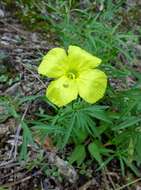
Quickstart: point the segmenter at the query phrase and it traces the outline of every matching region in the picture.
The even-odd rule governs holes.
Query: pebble
[[[6,127],[5,124],[0,124],[0,136],[2,136],[6,134],[9,130],[10,129]]]
[[[3,17],[1,18],[5,17],[5,13],[4,12],[1,8],[0,10],[0,17]]]

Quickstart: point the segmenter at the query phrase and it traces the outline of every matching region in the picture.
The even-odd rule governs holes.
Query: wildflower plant
[[[40,1],[34,0],[26,1],[22,0],[20,1],[12,1],[20,11],[16,11],[16,15],[25,23],[33,29],[37,28],[40,31],[45,32],[47,41],[52,44],[56,43],[65,48],[69,47],[67,51],[61,48],[55,48],[49,51],[44,57],[38,69],[39,74],[52,79],[47,89],[45,98],[38,95],[20,98],[20,106],[26,102],[31,102],[38,98],[44,103],[44,108],[40,105],[32,119],[22,121],[23,141],[21,149],[21,154],[22,159],[27,159],[28,144],[32,144],[33,140],[32,136],[36,135],[44,143],[47,136],[51,137],[53,144],[61,151],[67,144],[70,148],[63,150],[63,157],[68,158],[70,163],[77,163],[79,166],[93,160],[92,158],[98,162],[101,168],[113,160],[117,160],[120,165],[122,175],[124,175],[128,166],[133,171],[136,176],[141,177],[141,172],[136,168],[141,166],[141,94],[141,76],[134,46],[138,41],[140,32],[136,27],[131,28],[123,23],[127,20],[123,13],[125,9],[125,1],[111,1],[113,0],[102,1],[102,5],[103,10],[98,10],[100,1],[96,1],[96,4],[91,1],[60,1],[56,0]],[[5,105],[3,98],[0,104],[7,109],[6,115],[17,118],[12,104],[7,100],[8,104]],[[73,46],[69,46],[69,44],[76,44],[80,47]],[[108,74],[109,84],[107,88],[107,78]],[[92,55],[94,52],[100,59]],[[5,118],[1,115],[2,122]],[[18,111],[16,102],[16,111]]]
[[[79,47],[73,45],[69,45],[67,53],[63,48],[54,48],[51,50],[44,56],[42,61],[38,68],[39,74],[46,76],[53,79],[47,88],[46,93],[47,99],[57,107],[57,114],[48,117],[42,118],[42,115],[40,120],[46,122],[35,122],[35,126],[37,133],[41,135],[42,141],[48,135],[52,135],[54,142],[56,146],[64,148],[66,144],[71,143],[75,144],[75,148],[71,155],[69,159],[71,163],[76,162],[80,165],[86,157],[86,151],[84,143],[86,139],[90,137],[94,138],[100,137],[98,133],[96,124],[94,119],[100,119],[106,122],[111,123],[106,114],[104,110],[105,108],[104,106],[92,105],[104,96],[107,85],[107,75],[97,67],[101,64],[101,59],[87,52]],[[92,142],[89,145],[88,150],[95,158],[100,164],[102,160],[99,154],[96,158],[94,153],[98,148],[96,144]],[[76,154],[77,152],[79,152],[77,157]]]

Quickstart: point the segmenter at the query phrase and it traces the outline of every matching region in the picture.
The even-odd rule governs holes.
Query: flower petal
[[[47,92],[46,94],[49,100],[53,103],[60,107],[65,105],[69,103],[73,100],[77,98],[78,94],[78,91],[76,81],[75,79],[68,79],[67,77],[63,76],[62,77],[56,80],[51,82],[51,83],[48,87]]]
[[[78,89],[80,97],[81,97],[86,101],[90,103],[94,103],[98,101],[98,100],[102,98],[105,92],[107,84],[107,77],[105,73],[97,69],[93,69],[95,70],[90,69],[90,70],[82,72],[78,79],[77,80]]]
[[[42,61],[38,68],[38,73],[49,77],[54,78],[59,77],[63,75],[67,66],[66,59],[67,61],[67,56],[65,50],[61,48],[54,48],[51,50],[44,56]]]
[[[86,70],[88,69],[97,67],[101,62],[101,59],[98,58],[92,55],[79,47],[75,46],[69,46],[68,53],[68,57],[70,64],[70,65],[73,69],[74,67],[79,69],[76,70]]]

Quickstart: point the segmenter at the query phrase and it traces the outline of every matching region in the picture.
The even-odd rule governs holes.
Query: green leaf
[[[64,129],[61,127],[57,125],[45,124],[40,122],[36,122],[36,125],[33,127],[32,128],[38,131],[41,131],[47,135],[48,134],[59,133],[63,133],[64,134],[65,133],[65,129]]]
[[[21,126],[23,130],[23,141],[20,154],[20,160],[26,160],[27,158],[27,149],[28,145],[33,145],[34,143],[32,136],[32,134],[26,123],[22,121]]]
[[[105,167],[114,157],[115,156],[110,156],[103,162],[102,163],[96,170],[97,171],[98,171]]]
[[[129,164],[132,163],[133,159],[134,151],[134,146],[135,148],[134,144],[133,139],[131,136],[128,147],[128,162]]]
[[[41,97],[41,95],[34,95],[30,96],[26,96],[20,99],[20,104],[24,103],[25,102],[33,101],[34,100]]]
[[[136,125],[138,123],[141,121],[141,118],[132,116],[133,117],[127,118],[127,120],[120,124],[116,126],[114,126],[113,130],[125,129],[125,128]]]
[[[88,136],[88,132],[86,130],[80,129],[76,127],[73,131],[73,137],[75,144],[79,144],[83,143]]]
[[[64,137],[64,142],[63,140],[62,148],[64,148],[66,144],[67,144],[70,137],[72,133],[73,129],[74,128],[76,119],[76,115],[74,114],[70,121],[68,123],[67,129],[68,128]]]
[[[126,158],[123,158],[126,165],[133,171],[136,176],[141,177],[141,173],[139,169],[133,164],[131,164],[133,163],[129,164]]]
[[[3,83],[7,81],[8,80],[8,76],[6,75],[1,75],[0,78],[0,83]]]
[[[4,187],[3,188],[1,185],[0,190],[8,190],[8,188]]]
[[[120,155],[119,157],[120,164],[121,172],[122,176],[125,176],[125,166],[124,161]]]
[[[107,113],[103,110],[102,109],[101,107],[96,106],[92,106],[88,108],[86,108],[83,110],[91,116],[91,117],[104,121],[108,123],[112,123],[112,122]]]
[[[69,161],[72,165],[72,163],[77,162],[77,164],[78,166],[82,164],[86,156],[86,153],[84,145],[80,145],[76,146],[71,155],[69,158]]]
[[[3,121],[4,121],[9,117],[11,116],[17,119],[19,116],[16,111],[16,109],[14,105],[12,103],[7,97],[7,99],[3,97],[0,97],[0,111],[1,109],[0,116],[0,122]]]
[[[88,147],[88,149],[92,157],[96,159],[101,166],[102,162],[102,159],[100,153],[99,148],[96,143],[92,142],[94,143],[90,143]]]
[[[135,151],[135,156],[136,156],[139,163],[141,163],[141,149],[140,151],[141,147],[141,132],[138,132],[137,136],[136,137]]]

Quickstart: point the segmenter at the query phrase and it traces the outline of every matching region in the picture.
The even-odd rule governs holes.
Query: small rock
[[[14,50],[16,51],[14,52],[18,53],[22,53],[23,51],[23,49],[18,49],[20,48]]]
[[[9,42],[3,41],[1,41],[1,44],[7,46],[9,45]]]
[[[1,38],[1,43],[5,45],[12,44],[10,43],[15,44],[20,44],[21,43],[21,39],[18,35],[14,35],[14,37],[12,34],[8,33],[4,33],[4,34]]]
[[[1,8],[0,10],[0,17],[5,17],[5,13],[4,12]]]
[[[0,136],[2,136],[6,134],[8,132],[9,128],[6,127],[5,124],[0,124]]]
[[[32,33],[31,38],[32,41],[36,43],[36,42],[40,42],[39,41],[37,34],[38,33],[33,32],[35,33]]]

